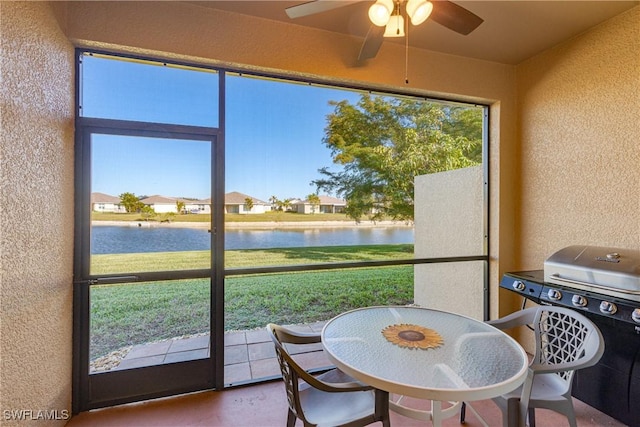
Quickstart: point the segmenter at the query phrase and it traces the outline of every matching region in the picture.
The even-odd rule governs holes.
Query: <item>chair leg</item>
[[[528,411],[528,421],[529,427],[535,427],[535,409],[533,408],[529,408]]]
[[[570,427],[577,427],[577,423],[576,421],[575,414],[571,416],[567,416],[569,423]]]
[[[390,427],[389,404],[389,393],[382,390],[376,389],[374,394],[375,398],[375,418],[380,420],[384,427]]]
[[[462,402],[460,416],[460,424],[465,424],[466,410],[466,403],[464,402]]]
[[[295,415],[291,409],[289,409],[288,414],[287,423],[287,427],[294,427],[297,419],[296,415]]]
[[[569,396],[563,412],[567,416],[569,423],[570,427],[577,427],[576,417],[575,415],[575,411],[571,398],[571,396]]]

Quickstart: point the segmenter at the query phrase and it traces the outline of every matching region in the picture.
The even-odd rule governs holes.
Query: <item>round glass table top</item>
[[[453,313],[416,307],[393,306],[357,309],[339,315],[328,322],[322,330],[322,342],[329,359],[341,369],[355,378],[370,385],[391,392],[426,399],[441,400],[479,400],[507,393],[522,384],[526,375],[528,360],[526,353],[516,341],[501,331],[483,322]]]

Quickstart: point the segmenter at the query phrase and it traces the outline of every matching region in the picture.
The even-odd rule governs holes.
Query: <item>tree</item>
[[[251,211],[254,205],[253,199],[249,197],[246,197],[244,200],[244,204],[247,211]]]
[[[331,172],[327,166],[318,171],[325,177],[311,182],[319,189],[333,192],[347,201],[346,214],[358,222],[365,215],[374,221],[388,216],[400,220],[414,220],[414,176],[477,165],[482,161],[482,110],[478,108],[472,109],[411,99],[390,98],[365,94],[354,106],[347,101],[331,102],[335,107],[334,112],[328,115],[323,142],[331,151],[334,163],[342,167],[339,172]]]
[[[312,206],[312,213],[316,213],[316,211],[321,202],[319,196],[316,194],[312,193],[307,196],[307,199]]]
[[[186,208],[186,204],[182,201],[176,201],[176,208],[178,213],[185,213],[186,211],[185,206]]]
[[[473,142],[470,146],[470,150],[465,152],[465,156],[478,164],[482,163],[483,118],[482,109],[457,106],[447,108],[448,113],[443,124],[443,132],[454,137],[461,137]]]
[[[277,200],[277,202],[278,210],[283,211],[288,211],[291,205],[292,198],[287,198],[287,199],[281,200]]]
[[[144,205],[137,196],[133,193],[126,192],[119,195],[122,204],[125,208],[126,212],[130,213],[135,212],[140,212]]]
[[[176,213],[174,212],[167,212],[163,214],[164,220],[163,218],[162,222],[166,222],[170,223],[171,221],[175,219]]]
[[[140,209],[143,218],[147,221],[157,215],[155,211],[151,206],[143,204],[141,210]]]
[[[277,210],[277,209],[282,210],[280,204],[280,200],[274,195],[273,195],[269,198],[270,204],[271,202],[272,209]]]

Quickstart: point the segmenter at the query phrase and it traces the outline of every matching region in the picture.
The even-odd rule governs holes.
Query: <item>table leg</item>
[[[455,416],[459,413],[462,402],[447,402],[451,405],[444,409],[441,401],[436,401],[430,400],[431,404],[431,409],[429,410],[418,409],[405,406],[401,403],[405,396],[400,396],[395,400],[389,400],[389,407],[390,410],[399,414],[413,419],[425,421],[432,421],[434,426],[440,426],[444,419]],[[471,410],[476,414],[475,410]],[[488,427],[485,423],[484,427]]]
[[[442,402],[440,401],[436,401],[432,400],[431,402],[432,408],[431,410],[432,414],[432,423],[434,427],[440,427],[442,423],[443,416],[442,411]]]

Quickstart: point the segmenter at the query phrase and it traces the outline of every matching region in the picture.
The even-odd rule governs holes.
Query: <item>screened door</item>
[[[77,353],[78,411],[147,398],[216,387],[216,359],[222,360],[222,344],[217,346],[216,312],[223,309],[216,306],[216,281],[221,284],[216,247],[224,236],[216,231],[216,218],[220,218],[215,202],[216,134],[205,128],[155,125],[106,120],[87,120],[82,123],[77,162],[79,173],[77,195],[80,199],[78,217],[75,290]]]
[[[215,70],[129,57],[122,57],[77,50],[77,88],[74,289],[74,412],[122,403],[204,389],[222,388],[223,384],[223,198],[224,189],[223,146],[223,104],[219,95],[225,79]]]

